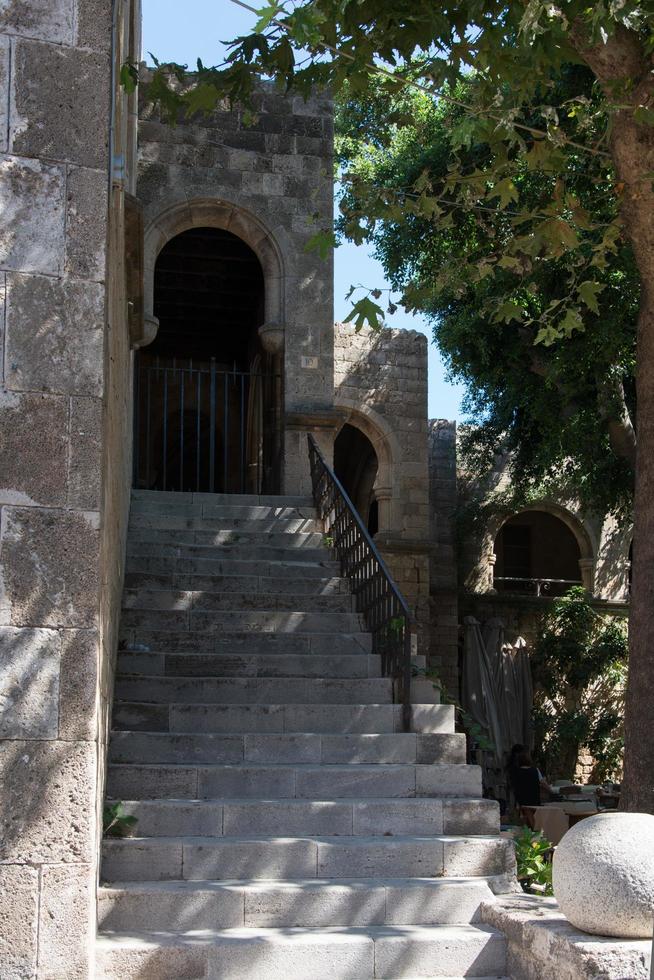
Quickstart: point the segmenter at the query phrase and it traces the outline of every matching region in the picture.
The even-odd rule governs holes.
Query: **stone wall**
[[[427,463],[427,341],[425,336],[414,331],[384,329],[378,333],[365,329],[357,333],[351,325],[337,323],[334,328],[334,403],[341,421],[359,428],[371,441],[377,454],[379,466],[374,489],[379,508],[379,528],[376,541],[400,588],[415,614],[419,629],[420,653],[427,654],[429,646],[429,494]]]
[[[102,599],[103,583],[119,575],[120,505],[114,505],[110,532],[103,521],[111,494],[104,491],[102,473],[103,442],[107,430],[108,362],[117,349],[106,320],[112,16],[111,0],[34,0],[0,5],[0,194],[4,218],[0,235],[0,347],[0,646],[4,658],[0,681],[0,974],[3,979],[84,980],[91,975],[99,837],[97,817],[101,792],[98,737],[99,681],[109,635],[102,622],[112,620],[111,600]],[[121,315],[116,315],[110,330],[121,331]],[[113,563],[106,575],[102,561]]]
[[[284,381],[285,442],[283,488],[286,493],[308,493],[309,479],[306,432],[326,421],[333,428],[333,263],[331,254],[322,261],[315,251],[306,252],[307,241],[320,229],[331,228],[333,205],[332,151],[333,147],[332,100],[319,94],[305,102],[301,97],[285,97],[266,85],[255,99],[256,122],[246,125],[241,112],[223,108],[206,117],[180,122],[175,128],[161,122],[154,110],[142,109],[139,133],[139,167],[138,196],[143,203],[146,229],[146,314],[152,307],[151,282],[155,256],[168,238],[188,228],[211,224],[231,231],[243,238],[259,256],[264,270],[267,320],[280,321],[285,333],[283,369]]]
[[[543,511],[559,519],[571,530],[577,542],[580,555],[580,580],[594,597],[608,602],[624,602],[628,600],[629,549],[632,531],[630,527],[620,527],[612,517],[585,511],[578,500],[551,492],[541,497],[534,497],[523,510]],[[494,471],[482,480],[459,464],[457,506],[461,516],[458,553],[459,581],[462,587],[473,593],[492,591],[494,561],[493,550],[494,540],[504,521],[515,513],[507,511],[502,498],[511,488],[510,457],[504,456],[497,459]]]
[[[433,546],[430,562],[431,632],[430,660],[448,691],[458,697],[458,637],[457,570],[456,554],[457,538],[456,514],[457,506],[456,431],[456,423],[439,419],[429,421],[429,475],[430,535]]]
[[[98,776],[97,821],[101,826],[108,738],[113,700],[113,689],[123,584],[132,472],[133,353],[131,348],[128,311],[129,294],[126,261],[126,239],[131,232],[126,226],[126,194],[136,195],[136,153],[138,112],[136,92],[129,96],[116,85],[112,131],[112,158],[125,163],[115,168],[111,180],[107,253],[106,329],[105,334],[105,406],[102,431],[102,474],[103,498],[100,579],[101,593],[99,614],[102,643],[102,652],[98,680]],[[117,77],[124,61],[136,62],[140,49],[140,0],[122,0],[117,9],[116,22],[117,41],[114,52],[114,72]]]

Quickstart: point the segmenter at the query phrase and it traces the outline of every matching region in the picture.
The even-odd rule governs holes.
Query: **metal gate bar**
[[[278,376],[253,372],[218,370],[215,360],[201,366],[189,360],[185,363],[161,364],[157,361],[137,364],[134,389],[135,393],[134,486],[148,489],[208,492],[278,492],[281,433],[280,380]]]

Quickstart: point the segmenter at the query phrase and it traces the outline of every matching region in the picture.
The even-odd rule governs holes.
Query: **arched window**
[[[366,435],[353,425],[345,424],[341,429],[334,443],[334,470],[344,487],[370,533],[374,535],[378,529],[378,509],[374,494],[374,487],[378,471],[378,459],[374,447]]]
[[[160,322],[154,342],[137,350],[135,392],[135,486],[158,490],[227,492],[274,492],[270,485],[278,427],[279,385],[273,357],[264,350],[257,332],[265,317],[264,277],[259,259],[250,246],[230,231],[214,227],[193,227],[171,238],[161,249],[154,268],[154,314]]]
[[[493,584],[498,591],[536,595],[561,595],[573,585],[582,583],[579,561],[581,557],[580,547],[572,530],[559,518],[545,511],[533,510],[516,515],[505,522],[496,537],[494,546],[495,560]]]

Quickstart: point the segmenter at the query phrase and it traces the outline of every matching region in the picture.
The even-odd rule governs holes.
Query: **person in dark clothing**
[[[535,766],[527,749],[523,747],[521,751],[517,753],[514,767],[512,784],[519,809],[523,818],[531,827],[533,822],[533,815],[529,812],[522,809],[541,805],[541,787],[547,791],[552,792],[551,788],[544,778],[539,769]]]
[[[517,760],[521,753],[525,752],[527,747],[519,743],[512,746],[508,758],[506,766],[507,781],[513,798],[513,805],[517,805],[516,778],[518,768],[517,764]]]

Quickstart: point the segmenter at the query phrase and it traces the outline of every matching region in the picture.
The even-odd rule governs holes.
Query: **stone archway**
[[[154,315],[154,276],[156,260],[163,247],[174,237],[193,228],[216,228],[231,232],[248,245],[258,258],[263,272],[265,285],[265,318],[259,332],[263,346],[272,354],[282,354],[284,342],[285,310],[285,273],[281,251],[270,232],[256,216],[244,209],[218,199],[198,198],[173,205],[159,213],[146,227],[144,234],[144,334],[137,346],[145,346],[153,341],[159,325]]]
[[[144,231],[144,331],[136,343],[134,399],[134,485],[151,489],[201,490],[205,492],[280,492],[283,445],[284,303],[284,265],[280,249],[266,226],[249,211],[219,199],[197,198],[169,206],[154,216]],[[203,322],[220,323],[219,308],[224,301],[227,318],[242,319],[233,328],[238,332],[218,350]],[[161,466],[155,473],[149,464],[156,448],[149,436],[153,429],[149,415],[162,409],[164,450],[156,456]],[[239,276],[229,272],[229,262],[256,266],[255,304],[247,284],[238,295]],[[185,412],[187,399],[193,398],[198,421],[189,435]],[[209,298],[197,304],[189,282],[198,282]],[[171,458],[181,460],[174,483],[168,480]],[[138,382],[142,374],[147,375],[146,408],[140,404],[143,386]],[[150,375],[154,372],[159,401],[150,399]],[[176,291],[176,297],[162,305],[162,292]],[[191,316],[187,333],[178,329],[187,313]],[[199,420],[206,415],[211,421],[206,433]],[[156,271],[166,257],[166,275]],[[238,331],[244,324],[249,334],[245,340]],[[167,424],[169,412],[174,411],[174,426]],[[198,272],[188,265],[198,261]]]
[[[335,407],[339,414],[342,426],[348,424],[361,431],[371,443],[377,457],[378,467],[374,488],[374,496],[378,506],[378,523],[379,531],[389,531],[401,525],[399,515],[401,490],[397,462],[401,457],[399,442],[387,422],[380,414],[364,406],[359,405],[337,393],[335,398]]]
[[[595,590],[595,566],[597,549],[588,530],[580,519],[565,507],[549,501],[542,501],[527,506],[514,513],[503,512],[494,516],[488,524],[483,544],[482,557],[482,574],[484,591],[493,589],[493,577],[495,562],[494,545],[503,527],[512,519],[522,514],[543,513],[555,518],[559,521],[570,531],[574,538],[579,551],[578,562],[581,582],[586,590],[593,595]]]

